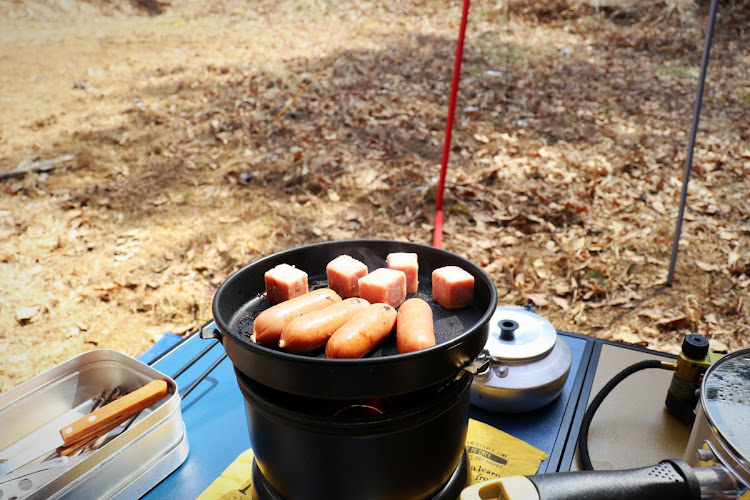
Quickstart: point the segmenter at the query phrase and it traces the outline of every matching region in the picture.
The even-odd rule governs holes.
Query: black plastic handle
[[[635,469],[616,471],[580,471],[528,476],[538,490],[540,500],[627,500],[631,499],[646,500],[701,500],[700,487],[694,471],[688,464],[680,460],[665,460],[656,465]]]

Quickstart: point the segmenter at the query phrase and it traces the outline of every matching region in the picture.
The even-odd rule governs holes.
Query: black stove
[[[464,452],[454,473],[446,484],[433,496],[427,500],[454,500],[458,499],[462,490],[467,486],[469,470],[468,459],[466,452]],[[274,489],[264,477],[254,459],[252,470],[252,484],[259,500],[287,500]]]

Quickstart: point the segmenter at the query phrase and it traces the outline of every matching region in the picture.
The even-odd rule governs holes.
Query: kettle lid
[[[553,348],[557,340],[557,331],[550,322],[537,314],[531,308],[508,306],[497,308],[490,321],[490,332],[485,348],[493,358],[515,363],[533,360],[547,355]]]

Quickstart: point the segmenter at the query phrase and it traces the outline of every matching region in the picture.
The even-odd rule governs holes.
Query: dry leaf
[[[542,259],[536,259],[532,264],[537,275],[541,279],[546,280],[550,278],[551,274],[547,267]]]
[[[44,268],[43,266],[38,264],[30,269],[27,273],[31,276],[38,274],[44,270]]]
[[[652,207],[658,214],[662,215],[666,214],[666,210],[664,205],[660,200],[656,200],[652,203]]]
[[[706,323],[713,324],[719,324],[719,323],[714,313],[709,313],[705,315],[704,315],[703,319]]]
[[[573,321],[577,323],[586,321],[587,318],[584,312],[586,305],[584,302],[580,302],[577,306],[570,311],[571,315]]]
[[[239,216],[232,216],[228,217],[219,217],[217,220],[221,223],[231,224],[236,223],[242,220]]]
[[[523,273],[519,273],[515,275],[514,280],[515,286],[518,288],[523,288],[526,283],[525,275]]]
[[[541,307],[547,306],[549,303],[544,294],[538,293],[530,293],[532,294],[527,294],[527,298],[531,300],[536,306]]]
[[[740,258],[740,254],[738,252],[732,251],[731,251],[728,256],[727,267],[731,267],[732,266],[737,262],[738,262]]]
[[[712,351],[720,353],[727,353],[730,349],[727,343],[721,340],[715,338],[711,338],[709,341],[709,346]]]
[[[612,340],[634,345],[645,346],[649,343],[643,339],[638,335],[626,329],[621,329],[612,336]]]
[[[567,282],[563,281],[556,281],[554,285],[554,290],[557,295],[562,296],[569,294],[572,290],[571,286]]]
[[[673,317],[662,319],[656,322],[656,325],[662,327],[672,330],[685,329],[688,325],[687,316],[684,314],[673,316]]]
[[[552,296],[552,301],[562,309],[565,311],[569,310],[569,305],[567,300],[563,297],[556,296]]]
[[[499,239],[498,244],[500,246],[514,246],[518,244],[519,242],[518,238],[517,238],[513,236],[504,236]]]
[[[658,320],[662,319],[665,315],[663,311],[655,309],[644,308],[642,309],[638,309],[635,313],[639,316],[647,317],[654,320]]]
[[[351,173],[343,175],[340,180],[340,183],[342,187],[351,189],[352,188],[370,191],[387,188],[387,184],[383,180],[383,175],[376,170],[370,167],[359,166]]]
[[[34,316],[39,312],[39,306],[31,306],[29,307],[25,307],[21,308],[16,311],[16,319],[21,323],[27,322],[31,321]]]
[[[710,272],[720,270],[722,266],[711,264],[696,260],[695,263],[697,267],[704,271]]]

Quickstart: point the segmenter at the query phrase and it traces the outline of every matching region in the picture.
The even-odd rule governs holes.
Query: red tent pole
[[[451,140],[459,85],[464,43],[470,0],[464,0],[460,30],[456,48],[456,52],[446,126],[440,174],[436,197],[436,212],[433,239],[433,247],[442,248],[443,212],[442,210],[444,189],[445,189],[445,179],[451,145]]]

